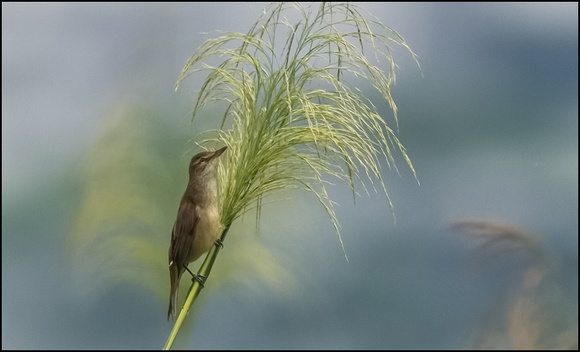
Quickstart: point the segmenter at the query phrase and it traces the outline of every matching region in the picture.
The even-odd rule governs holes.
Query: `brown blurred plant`
[[[482,221],[467,221],[453,224],[451,228],[454,233],[460,234],[472,248],[470,259],[471,268],[479,272],[495,267],[497,273],[507,274],[507,279],[501,283],[502,288],[489,298],[489,308],[481,318],[472,336],[472,347],[476,349],[578,349],[578,323],[568,313],[572,304],[564,296],[561,288],[556,279],[557,272],[544,245],[535,236],[515,226]]]

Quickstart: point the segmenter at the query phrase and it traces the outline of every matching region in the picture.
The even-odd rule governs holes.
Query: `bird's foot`
[[[192,282],[198,282],[202,288],[204,288],[204,284],[206,280],[206,277],[202,275],[195,274],[189,270],[187,266],[185,266],[186,271],[192,276]]]
[[[205,280],[206,282],[206,276],[196,274],[196,275],[193,276],[192,281],[193,282],[198,282],[201,287],[204,288]]]

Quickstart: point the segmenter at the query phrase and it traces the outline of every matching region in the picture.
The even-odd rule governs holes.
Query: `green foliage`
[[[67,254],[76,291],[83,293],[83,299],[92,300],[120,285],[129,285],[154,294],[162,299],[163,312],[168,301],[169,281],[167,251],[179,201],[187,182],[187,167],[190,157],[178,158],[189,135],[177,124],[168,123],[153,107],[124,104],[115,108],[104,117],[105,127],[91,147],[83,157],[80,167],[83,182],[81,194],[66,242]],[[234,278],[251,289],[256,282],[239,278],[254,278],[274,289],[286,290],[295,283],[293,276],[277,257],[266,248],[253,236],[234,236],[227,242],[228,254],[222,258],[208,290],[217,289]],[[238,222],[233,230],[242,233],[252,233]],[[187,286],[182,284],[181,298],[185,296]],[[241,275],[248,272],[254,275]]]
[[[375,107],[357,87],[351,88],[344,81],[345,77],[361,78],[371,84],[386,100],[394,112],[394,122],[398,126],[397,109],[390,90],[395,80],[395,66],[390,45],[402,46],[415,58],[414,54],[397,32],[375,20],[366,19],[357,5],[321,3],[316,11],[298,4],[274,3],[268,7],[247,34],[229,32],[206,41],[187,62],[176,85],[191,73],[208,70],[209,74],[201,86],[194,112],[194,117],[210,103],[226,102],[222,125],[231,124],[231,128],[217,130],[215,138],[205,141],[217,145],[227,145],[228,149],[219,170],[222,198],[222,223],[227,226],[249,209],[256,207],[258,220],[264,196],[281,189],[303,189],[313,193],[327,212],[340,239],[338,222],[325,185],[324,173],[335,177],[347,184],[355,194],[354,180],[364,174],[371,180],[376,178],[392,207],[380,170],[380,160],[384,159],[389,167],[395,167],[393,152],[398,149],[415,175],[409,156],[394,131],[377,112]],[[388,66],[386,72],[371,62],[363,52],[369,46],[374,53],[376,60],[386,59]],[[225,59],[217,66],[207,64],[213,56]],[[298,18],[294,23],[289,22],[290,15]]]

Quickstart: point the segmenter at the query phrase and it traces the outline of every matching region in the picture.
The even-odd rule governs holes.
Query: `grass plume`
[[[380,172],[380,160],[384,159],[389,167],[395,167],[394,153],[397,149],[415,175],[415,170],[395,131],[398,127],[397,108],[391,94],[391,86],[395,81],[395,64],[391,51],[391,45],[403,46],[416,61],[415,55],[397,32],[374,19],[365,18],[358,6],[346,3],[337,4],[323,3],[306,8],[296,3],[274,3],[267,7],[259,19],[246,34],[227,32],[202,44],[185,65],[176,86],[189,74],[201,71],[209,72],[200,89],[193,114],[194,118],[210,103],[225,102],[226,108],[216,137],[205,142],[229,146],[219,170],[222,222],[226,227],[250,208],[257,207],[258,220],[264,196],[282,189],[300,189],[312,192],[327,212],[342,245],[337,217],[326,188],[325,174],[335,177],[348,185],[355,195],[354,180],[364,175],[373,182],[373,178],[377,180],[392,209],[392,204]],[[359,89],[345,84],[345,75],[364,79],[384,97],[393,111],[395,127],[389,126]],[[387,66],[386,72],[373,64],[364,54],[373,51],[376,61],[386,58]],[[218,66],[207,65],[211,57],[224,58]],[[293,23],[287,18],[297,18]]]

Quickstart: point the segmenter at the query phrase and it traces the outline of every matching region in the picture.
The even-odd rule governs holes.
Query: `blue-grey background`
[[[312,198],[295,193],[295,203],[277,203],[264,211],[259,237],[268,247],[294,260],[291,268],[299,283],[298,294],[288,295],[267,287],[227,284],[204,299],[195,317],[192,338],[181,347],[193,348],[468,348],[470,335],[484,307],[486,283],[475,277],[464,278],[460,267],[467,250],[444,230],[451,221],[475,218],[519,225],[535,234],[546,247],[557,270],[563,297],[573,303],[573,320],[577,323],[578,273],[578,3],[363,3],[359,4],[402,35],[417,54],[421,71],[403,51],[397,51],[397,83],[392,90],[399,107],[400,137],[415,165],[420,187],[403,163],[399,164],[400,175],[386,168],[384,174],[396,214],[395,224],[382,194],[361,195],[355,202],[343,185],[329,188],[337,207],[343,239],[350,262],[346,262],[328,218]],[[145,103],[179,129],[191,130],[194,78],[174,93],[174,84],[187,59],[208,36],[201,32],[224,30],[245,32],[253,24],[265,3],[166,3],[96,4],[2,3],[2,347],[10,349],[71,349],[162,348],[172,326],[165,319],[167,300],[132,285],[115,284],[89,296],[70,283],[73,270],[64,250],[83,182],[79,164],[107,124],[105,117],[121,103]],[[185,144],[175,160],[183,160]]]

